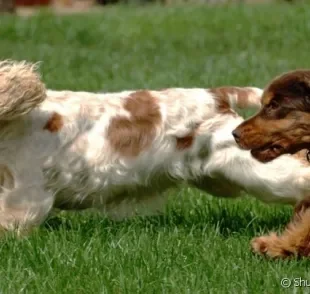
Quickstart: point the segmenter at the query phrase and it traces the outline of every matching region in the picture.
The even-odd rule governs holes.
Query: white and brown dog
[[[0,63],[0,225],[5,230],[25,230],[41,223],[53,208],[68,209],[98,208],[117,220],[137,214],[148,214],[160,210],[165,200],[162,192],[182,182],[186,182],[215,196],[226,197],[237,197],[247,192],[266,202],[295,203],[310,194],[310,168],[305,155],[285,155],[267,164],[260,163],[251,156],[250,152],[239,149],[231,133],[244,119],[232,109],[243,108],[260,108],[261,89],[226,87],[211,89],[187,89],[175,88],[158,91],[143,90],[101,94],[97,93],[46,90],[37,73],[34,65],[23,62],[4,61]]]

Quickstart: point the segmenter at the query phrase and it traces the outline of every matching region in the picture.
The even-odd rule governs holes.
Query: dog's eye
[[[270,104],[269,103],[269,108],[273,110],[278,108],[279,107],[279,103],[275,100],[272,100]]]

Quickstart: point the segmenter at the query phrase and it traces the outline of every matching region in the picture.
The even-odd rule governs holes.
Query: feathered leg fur
[[[292,221],[288,224],[283,233],[280,236],[273,232],[268,235],[255,238],[251,242],[254,252],[265,255],[272,258],[302,257],[310,257],[310,198],[307,199],[302,201],[295,207],[295,209]]]

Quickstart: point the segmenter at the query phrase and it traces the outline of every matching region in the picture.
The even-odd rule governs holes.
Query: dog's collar
[[[310,150],[308,150],[306,156],[308,162],[310,162]]]

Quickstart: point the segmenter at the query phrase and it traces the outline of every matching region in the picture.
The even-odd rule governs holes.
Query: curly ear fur
[[[0,61],[0,120],[12,120],[18,117],[26,114],[46,99],[46,89],[44,83],[40,80],[40,76],[37,71],[37,64],[32,64],[24,61],[20,62],[8,60]]]

